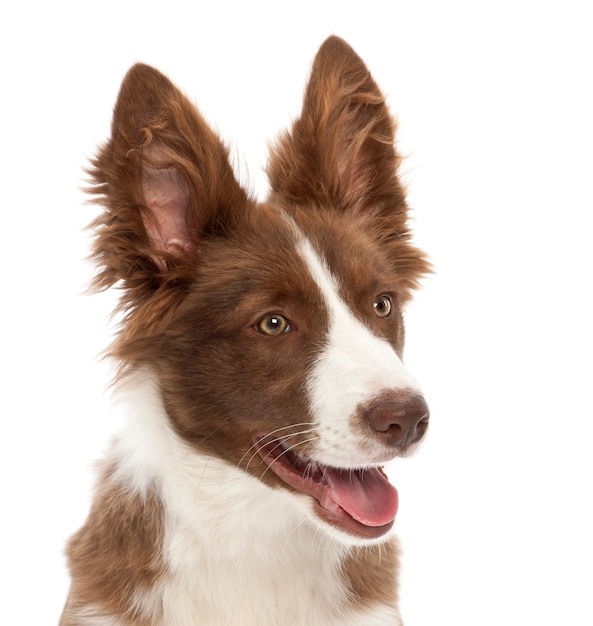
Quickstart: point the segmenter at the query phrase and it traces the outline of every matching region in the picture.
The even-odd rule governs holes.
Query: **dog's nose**
[[[407,395],[381,400],[376,402],[365,412],[365,416],[372,428],[383,437],[386,443],[394,447],[404,448],[420,440],[427,430],[429,419],[429,409],[423,397],[419,395]]]

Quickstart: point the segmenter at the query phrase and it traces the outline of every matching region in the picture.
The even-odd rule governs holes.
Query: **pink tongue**
[[[398,507],[398,497],[397,490],[393,487],[380,469],[374,468],[363,470],[349,471],[326,468],[324,475],[325,480],[330,489],[330,498],[353,518],[364,525],[373,527],[382,526],[392,522],[396,515]]]

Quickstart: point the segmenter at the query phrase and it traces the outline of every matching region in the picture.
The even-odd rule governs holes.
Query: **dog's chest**
[[[170,573],[159,586],[163,626],[186,626],[193,624],[220,626],[277,626],[281,624],[296,626],[317,624],[327,626],[367,626],[399,623],[397,615],[391,607],[369,606],[354,609],[347,579],[341,570],[348,547],[331,541],[306,522],[295,507],[294,496],[280,490],[274,490],[220,461],[210,458],[200,470],[199,503],[188,498],[188,493],[171,493],[166,480],[164,485],[169,514],[165,523],[164,554]],[[177,488],[185,482],[178,475],[170,485]]]
[[[317,567],[313,567],[313,561],[300,559],[298,563],[291,563],[287,555],[286,562],[281,563],[282,546],[273,546],[279,553],[271,556],[269,562],[265,554],[254,554],[247,565],[240,557],[230,558],[226,555],[199,554],[194,568],[184,567],[176,572],[164,586],[162,593],[163,603],[163,626],[197,624],[263,626],[283,624],[300,625],[345,623],[343,619],[335,620],[336,615],[343,614],[339,609],[348,603],[345,588],[332,564],[315,559]],[[264,546],[264,552],[272,547]],[[253,543],[252,549],[260,548]]]
[[[261,551],[250,558],[248,564],[241,562],[243,557],[230,558],[226,554],[221,560],[220,555],[199,553],[194,555],[196,562],[192,568],[190,552],[186,552],[186,563],[164,584],[161,595],[163,611],[162,626],[185,626],[192,624],[223,626],[275,626],[282,624],[293,626],[309,626],[316,624],[327,626],[358,626],[399,625],[399,619],[393,608],[384,606],[354,608],[334,554],[330,554],[322,549],[315,555],[310,554],[310,546],[300,544],[301,554],[297,555],[296,545],[275,545],[257,546],[254,541],[250,548]],[[287,543],[299,539],[294,537],[287,537]]]

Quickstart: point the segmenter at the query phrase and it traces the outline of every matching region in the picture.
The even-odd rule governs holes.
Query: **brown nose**
[[[429,419],[429,409],[423,397],[419,395],[406,395],[401,397],[397,396],[375,402],[365,413],[365,417],[373,429],[382,436],[387,444],[395,447],[404,448],[420,440],[427,430]]]

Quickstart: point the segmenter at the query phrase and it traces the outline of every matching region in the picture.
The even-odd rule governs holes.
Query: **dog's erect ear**
[[[406,299],[420,276],[429,270],[422,253],[409,243],[405,194],[397,175],[399,159],[394,147],[395,124],[379,88],[364,63],[346,42],[337,37],[331,37],[324,42],[315,58],[300,117],[294,123],[291,129],[273,146],[267,170],[271,186],[271,197],[289,210],[290,206],[335,211],[358,217],[372,224],[382,239],[392,244],[390,249],[397,267],[406,268],[402,273],[402,299]]]
[[[315,59],[300,118],[294,123],[290,132],[284,135],[273,149],[268,168],[272,192],[286,203],[297,205],[311,204],[320,208],[334,208],[341,211],[352,211],[363,214],[370,211],[381,212],[385,205],[398,207],[405,212],[405,198],[396,176],[398,161],[394,148],[395,125],[386,105],[384,97],[364,63],[346,42],[336,37],[329,37],[321,47]]]
[[[102,289],[120,280],[124,287],[137,289],[142,281],[155,285],[174,274],[179,278],[180,268],[188,267],[199,259],[200,240],[210,231],[219,230],[232,218],[233,213],[243,211],[250,201],[236,180],[229,162],[227,150],[186,97],[163,74],[148,66],[139,64],[132,67],[124,79],[114,111],[111,139],[101,150],[90,171],[94,184],[92,191],[106,210],[94,223],[96,231],[95,255],[101,266],[96,282]]]
[[[320,208],[334,208],[340,211],[352,211],[357,213],[378,212],[396,207],[405,212],[404,195],[396,175],[398,160],[394,147],[395,125],[385,103],[385,99],[364,63],[346,42],[336,37],[329,37],[321,47],[315,59],[300,118],[294,124],[290,132],[283,136],[273,150],[268,169],[272,190],[286,202],[297,205],[312,204]]]

